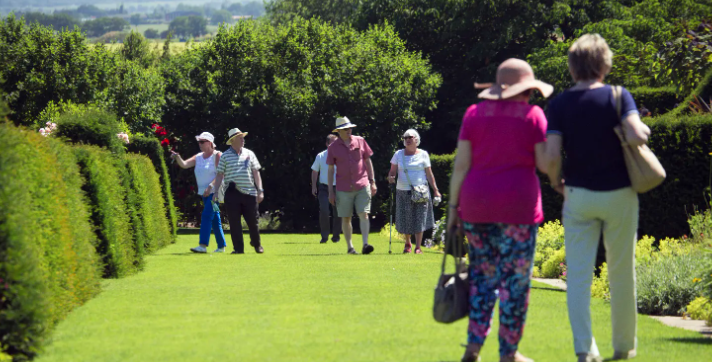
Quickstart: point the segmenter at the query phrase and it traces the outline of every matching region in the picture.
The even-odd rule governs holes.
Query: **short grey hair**
[[[569,50],[568,57],[568,64],[571,75],[575,81],[582,81],[603,79],[611,71],[613,54],[604,38],[597,34],[585,34],[575,41]]]
[[[414,129],[408,129],[403,135],[403,137],[410,136],[414,137],[416,141],[416,146],[419,146],[421,142],[421,138],[418,132]]]

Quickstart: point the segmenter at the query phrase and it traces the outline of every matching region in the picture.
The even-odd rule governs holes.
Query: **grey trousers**
[[[318,197],[320,208],[319,218],[321,233],[321,241],[327,241],[330,233],[330,206],[333,213],[333,234],[332,241],[337,241],[340,239],[340,235],[342,231],[341,221],[337,214],[335,206],[330,205],[328,197],[328,186],[320,183],[318,187]]]

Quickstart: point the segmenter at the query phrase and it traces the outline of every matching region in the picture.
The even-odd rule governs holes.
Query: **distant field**
[[[172,41],[171,44],[171,54],[178,54],[184,51],[187,47],[188,42],[182,42]],[[162,51],[163,44],[164,40],[151,40],[151,48],[152,50],[156,49]],[[104,44],[108,48],[112,50],[116,50],[120,49],[124,44],[115,43],[113,44]],[[195,47],[199,46],[203,43],[199,42],[193,42],[191,46]]]
[[[132,30],[140,32],[142,35],[148,29],[155,29],[160,33],[164,31],[168,30],[169,24],[167,23],[163,23],[161,24],[143,24],[136,26],[132,25],[131,28]],[[219,26],[209,25],[208,24],[207,29],[209,33],[216,33]]]

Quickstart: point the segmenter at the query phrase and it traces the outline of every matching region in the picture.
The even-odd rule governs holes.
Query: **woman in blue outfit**
[[[201,218],[201,224],[199,242],[199,246],[189,249],[193,252],[198,253],[206,253],[210,238],[211,228],[215,235],[218,248],[214,252],[223,253],[226,245],[219,209],[213,206],[212,199],[215,188],[214,182],[217,173],[216,168],[221,156],[221,152],[217,151],[214,142],[214,136],[210,133],[204,132],[195,138],[198,141],[201,152],[184,161],[179,154],[173,152],[171,156],[182,169],[195,168],[195,174],[198,187],[198,193],[202,195],[204,206]]]

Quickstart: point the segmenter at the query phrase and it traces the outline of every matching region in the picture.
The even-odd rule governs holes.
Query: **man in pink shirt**
[[[357,254],[352,243],[352,235],[353,231],[351,220],[354,208],[359,217],[363,243],[362,254],[370,254],[374,249],[368,242],[368,236],[370,228],[369,218],[371,198],[377,191],[372,163],[370,158],[373,153],[369,146],[363,138],[358,136],[352,136],[352,128],[356,126],[345,117],[336,118],[336,126],[333,132],[339,133],[339,138],[330,145],[327,153],[329,202],[337,207],[337,214],[342,220],[342,229],[348,248],[348,254]],[[335,165],[339,170],[336,176],[336,192],[334,188],[334,181]]]

